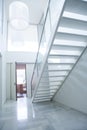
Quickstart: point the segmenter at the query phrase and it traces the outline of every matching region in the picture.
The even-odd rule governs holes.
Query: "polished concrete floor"
[[[16,102],[14,102],[10,101],[5,104],[0,112],[0,130],[87,130],[87,115],[83,114],[84,113],[79,112],[67,107],[57,103],[58,102],[49,102],[37,103],[33,104],[32,105],[31,100],[25,98],[21,98]]]

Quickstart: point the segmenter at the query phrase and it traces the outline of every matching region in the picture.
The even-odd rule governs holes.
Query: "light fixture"
[[[10,5],[9,10],[9,17],[10,25],[14,28],[20,30],[26,29],[28,27],[29,23],[29,11],[27,5],[25,3],[17,1],[14,1],[16,2],[12,2]]]

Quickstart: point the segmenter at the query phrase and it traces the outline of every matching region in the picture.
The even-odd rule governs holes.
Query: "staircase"
[[[51,22],[50,29],[48,29],[48,39],[46,42],[48,43],[44,50],[45,55],[44,53],[43,57],[40,53],[41,51],[42,42],[40,45],[39,51],[37,59],[41,59],[36,61],[38,62],[37,63],[38,73],[36,85],[33,91],[33,96],[32,100],[33,102],[48,101],[52,99],[55,95],[61,88],[65,81],[73,70],[75,66],[78,62],[80,58],[84,52],[87,46],[87,2],[86,2],[82,0],[61,0],[59,4],[58,5],[58,1],[54,0],[49,1],[48,10],[46,17],[46,19],[47,21],[48,15],[48,14],[53,15],[50,13],[48,13],[53,11],[54,19],[51,15],[50,18]],[[35,73],[34,72],[32,83],[33,83],[35,77]],[[58,12],[55,13],[55,9],[56,10],[59,9]],[[44,26],[46,25],[46,20],[45,22]],[[59,13],[58,14],[58,15],[55,14]],[[46,30],[46,28],[43,29]],[[53,22],[52,20],[53,18]]]

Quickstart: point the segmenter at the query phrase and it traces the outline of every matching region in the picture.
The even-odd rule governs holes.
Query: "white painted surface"
[[[83,112],[86,113],[87,113],[87,101],[86,103],[87,95],[87,49],[84,54],[81,58],[78,63],[74,69],[71,73],[67,80],[65,82],[60,90],[56,95],[54,98],[54,100],[64,104],[78,110]]]
[[[11,74],[11,64],[6,64],[6,99],[9,100],[11,99],[11,94],[10,90],[11,84],[10,86],[11,82],[10,84]]]
[[[26,70],[27,82],[27,95],[30,99],[31,95],[31,80],[33,72],[34,66],[34,64],[26,64]]]
[[[23,62],[30,63],[34,63],[36,59],[36,53],[20,52],[6,52],[6,61],[7,63],[16,62]]]
[[[15,63],[9,63],[7,64],[6,65],[6,77],[7,75],[6,84],[6,99],[9,100],[16,100],[16,93],[15,78]],[[34,65],[35,64],[26,64],[26,73],[27,87],[27,97],[29,97],[30,99],[31,95],[31,79],[33,71]]]
[[[32,24],[39,24],[41,18],[44,12],[44,10],[46,6],[48,0],[21,0],[19,1],[23,2],[28,6],[29,10],[29,23]],[[5,0],[6,1],[6,5],[5,9],[6,7],[7,16],[8,18],[8,8],[10,3],[14,1],[15,0],[7,0],[9,1]]]
[[[16,90],[15,77],[15,66],[16,68],[15,63],[14,61],[11,65],[11,82],[10,80],[11,84],[10,90],[11,88],[10,92],[11,90],[11,98],[12,100],[16,100]]]
[[[6,100],[6,65],[5,58],[5,54],[3,52],[2,59],[2,104],[4,104]]]
[[[2,34],[0,32],[0,109],[2,105],[2,59],[1,55],[2,49]]]
[[[6,100],[16,100],[16,91],[15,78],[15,63],[8,63],[10,64],[6,64],[6,73],[7,71],[6,75],[7,79],[6,77]]]
[[[2,38],[2,34],[0,32],[0,54],[2,51],[2,40],[3,42]]]
[[[0,56],[0,107],[1,109],[2,99],[2,58]]]
[[[4,6],[3,10],[4,8],[3,13],[3,29],[2,40],[1,45],[2,59],[2,106],[6,101],[6,49],[7,41],[6,43],[7,39],[7,22],[5,9],[5,5],[2,6]]]

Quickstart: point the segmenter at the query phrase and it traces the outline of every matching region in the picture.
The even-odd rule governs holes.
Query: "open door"
[[[16,100],[19,98],[23,98],[27,96],[27,90],[26,77],[26,64],[22,63],[16,63],[16,75],[15,73],[16,77]]]

